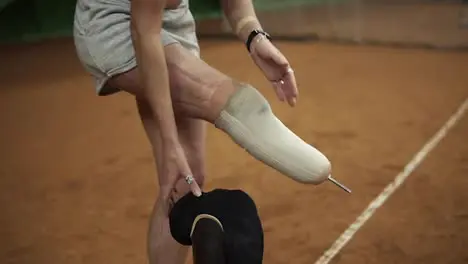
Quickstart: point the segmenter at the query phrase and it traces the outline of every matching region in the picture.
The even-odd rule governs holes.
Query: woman
[[[160,189],[158,198],[154,206],[148,234],[148,251],[150,264],[163,263],[183,263],[187,250],[172,239],[169,232],[168,213],[171,204],[190,189],[194,195],[200,196],[205,174],[205,123],[209,122],[229,135],[233,140],[259,160],[297,181],[317,184],[324,181],[330,175],[330,163],[323,154],[297,137],[274,116],[268,103],[258,91],[249,85],[238,82],[206,64],[199,56],[199,47],[196,36],[194,19],[190,12],[188,0],[78,0],[75,13],[74,36],[77,53],[84,66],[95,78],[97,95],[104,96],[123,91],[133,95],[156,161]],[[279,99],[295,106],[298,94],[294,74],[287,60],[271,42],[268,34],[264,32],[255,14],[251,0],[222,0],[222,8],[238,37],[245,43],[252,58],[272,84]]]

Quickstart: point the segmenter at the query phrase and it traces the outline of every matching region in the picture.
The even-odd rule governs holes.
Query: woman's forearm
[[[241,40],[245,42],[252,30],[258,29],[262,29],[261,25],[258,20],[253,5],[252,0],[221,0],[223,11],[229,22],[234,32]]]
[[[161,28],[162,11],[165,5],[165,1],[155,0],[132,0],[132,18],[131,23],[133,44],[135,50],[143,93],[142,95],[148,102],[151,107],[154,118],[159,126],[161,138],[163,143],[176,142],[177,138],[177,132],[171,98],[168,73],[165,56],[160,34]]]

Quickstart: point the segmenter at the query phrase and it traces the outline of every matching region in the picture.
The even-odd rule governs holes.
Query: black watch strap
[[[265,36],[267,39],[271,40],[271,36],[267,33],[263,31],[259,30],[253,30],[249,35],[246,42],[246,46],[249,52],[251,51],[251,44],[253,40],[256,36],[260,34]]]

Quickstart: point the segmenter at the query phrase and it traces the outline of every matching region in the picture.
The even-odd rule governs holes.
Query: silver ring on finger
[[[278,80],[270,80],[271,83],[278,85],[283,85],[284,84],[284,80],[280,79]]]
[[[189,175],[188,174],[185,178],[185,180],[190,186],[192,184],[194,180],[193,176]]]
[[[286,71],[282,77],[282,78],[276,81],[274,81],[280,85],[284,85],[284,80],[287,76],[289,74],[294,73],[294,70],[290,67],[289,66],[286,70]]]

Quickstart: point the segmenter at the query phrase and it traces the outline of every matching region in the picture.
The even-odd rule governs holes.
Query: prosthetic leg
[[[248,152],[254,157],[292,179],[299,182],[318,185],[328,179],[350,193],[350,191],[331,177],[331,165],[329,160],[318,150],[304,141],[296,135],[279,120],[273,113],[268,101],[253,87],[244,83],[230,98],[219,116],[215,122],[215,126],[229,135],[234,141]]]

